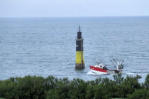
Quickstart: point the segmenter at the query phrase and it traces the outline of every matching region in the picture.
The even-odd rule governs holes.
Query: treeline
[[[115,75],[113,80],[111,80],[107,78],[99,78],[95,80],[89,81],[85,81],[81,79],[77,79],[69,80],[67,78],[59,79],[55,77],[51,76],[50,76],[46,78],[34,76],[28,76],[21,78],[11,78],[7,80],[1,80],[0,83],[0,97],[7,99],[108,99],[117,98],[136,99],[149,99],[149,74],[145,79],[144,83],[139,83],[138,80],[140,76],[133,77],[129,77],[129,76],[124,78],[120,75]]]

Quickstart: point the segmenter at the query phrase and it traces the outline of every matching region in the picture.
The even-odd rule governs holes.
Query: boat
[[[90,67],[91,72],[98,74],[108,74],[108,70],[107,67],[103,64],[99,64],[94,66],[92,64]]]
[[[111,68],[111,70],[106,67],[107,66],[101,63],[97,65],[90,65],[90,69],[92,73],[99,74],[115,74],[122,73],[123,66],[121,65],[123,64],[120,64],[116,66],[117,68],[113,70]]]

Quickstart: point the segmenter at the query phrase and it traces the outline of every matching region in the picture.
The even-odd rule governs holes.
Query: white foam
[[[92,72],[94,71],[90,71],[86,73],[89,75],[107,75],[105,73],[99,72],[94,72],[96,71]]]

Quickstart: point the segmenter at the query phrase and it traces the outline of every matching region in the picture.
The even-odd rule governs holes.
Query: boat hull
[[[107,72],[98,72],[100,71],[91,70],[92,73],[98,75],[105,75],[109,73]]]
[[[97,67],[91,66],[90,67],[92,73],[101,74],[108,74],[108,70],[105,70]]]

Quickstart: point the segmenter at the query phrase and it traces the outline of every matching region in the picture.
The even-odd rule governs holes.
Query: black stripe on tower
[[[80,30],[80,26],[79,28],[79,32],[77,32],[77,36],[76,45],[76,51],[83,51],[83,45],[82,32]]]
[[[77,39],[76,42],[76,51],[83,51],[83,39]]]
[[[80,29],[78,33],[77,31],[77,39],[81,39],[82,37],[82,32],[80,32]]]

